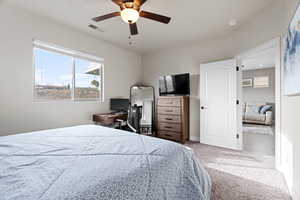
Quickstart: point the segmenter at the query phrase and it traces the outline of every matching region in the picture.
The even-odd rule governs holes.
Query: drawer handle
[[[165,136],[171,137],[173,136],[169,134],[165,134]]]
[[[166,112],[173,112],[173,110],[166,110]]]
[[[170,118],[166,118],[166,120],[172,121],[174,119]]]
[[[169,126],[165,126],[165,128],[171,129],[173,128]]]

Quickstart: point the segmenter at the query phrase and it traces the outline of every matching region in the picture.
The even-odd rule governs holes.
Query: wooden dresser
[[[157,131],[158,129],[157,136],[160,138],[166,139],[178,142],[185,143],[189,138],[189,96],[163,96],[158,98],[156,108],[157,118]]]

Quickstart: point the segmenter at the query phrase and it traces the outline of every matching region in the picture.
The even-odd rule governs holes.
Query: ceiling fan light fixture
[[[139,12],[137,10],[130,8],[126,8],[122,10],[121,13],[121,17],[124,22],[129,23],[134,23],[138,21],[139,17]]]
[[[138,30],[137,23],[136,23],[139,19],[139,17],[145,18],[151,20],[162,23],[167,24],[169,24],[171,18],[169,17],[154,13],[141,10],[141,6],[148,0],[109,0],[114,3],[119,7],[120,11],[114,12],[104,15],[92,18],[92,20],[96,22],[100,22],[109,19],[116,17],[121,17],[123,21],[129,25],[130,32],[131,36],[138,35]]]

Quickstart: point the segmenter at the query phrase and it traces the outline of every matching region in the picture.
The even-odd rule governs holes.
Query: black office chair
[[[140,123],[142,116],[142,106],[137,106],[136,104],[132,106],[129,106],[128,116],[127,123],[128,127],[134,132],[136,133],[140,133]]]

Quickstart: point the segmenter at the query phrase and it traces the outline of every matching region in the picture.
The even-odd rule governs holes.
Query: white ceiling
[[[270,47],[272,48],[269,48],[259,51],[256,52],[250,56],[242,60],[242,65],[244,66],[243,70],[249,70],[260,69],[271,68],[275,67],[276,57],[276,48],[274,47]]]
[[[5,0],[3,1],[25,9],[39,15],[45,16],[83,31],[120,46],[141,52],[151,51],[162,48],[194,42],[198,42],[221,35],[229,33],[234,30],[228,24],[231,19],[237,19],[239,25],[243,23],[265,7],[275,0],[148,0],[142,8],[144,10],[172,17],[171,23],[167,25],[144,19],[138,20],[139,35],[133,38],[133,45],[129,46],[129,31],[128,24],[126,24],[118,17],[98,23],[91,22],[91,18],[119,10],[119,8],[109,0]],[[92,23],[100,27],[104,32],[93,30],[87,26]]]

